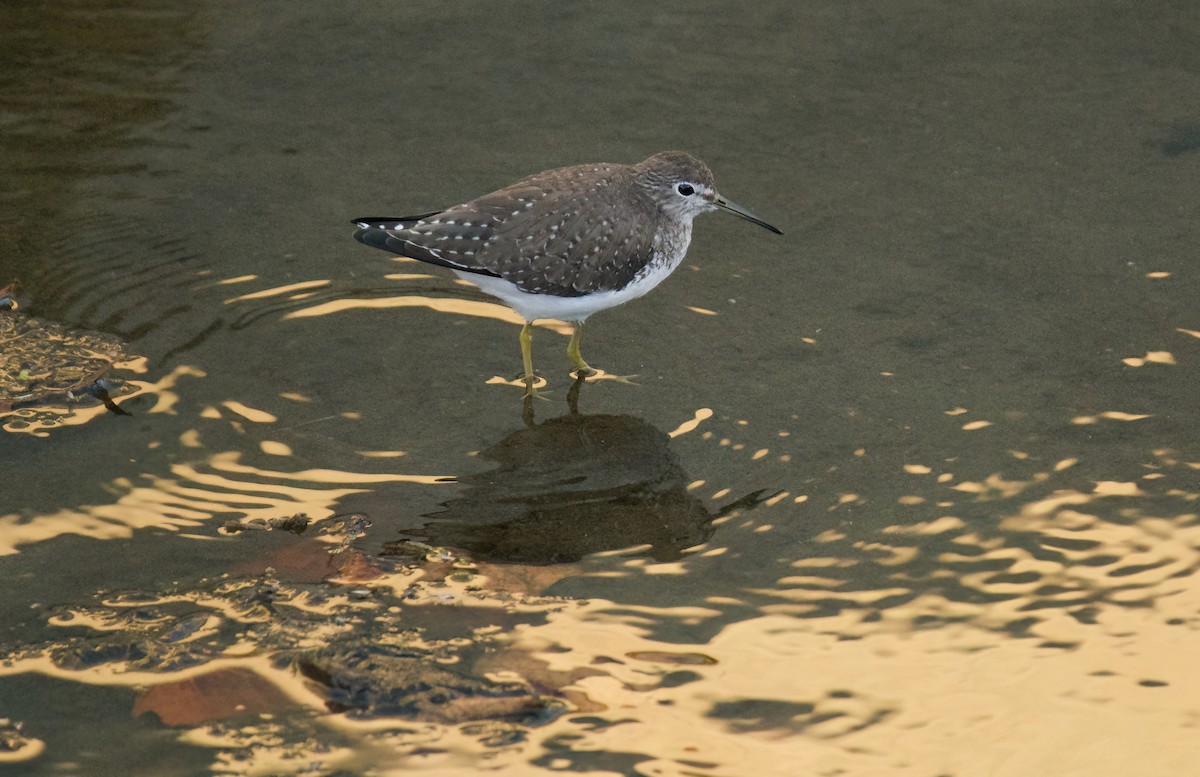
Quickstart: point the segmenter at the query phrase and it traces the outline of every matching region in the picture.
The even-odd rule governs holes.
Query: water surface
[[[1,285],[21,280],[25,315],[123,338],[133,359],[114,368],[122,417],[96,404],[18,409],[1,417],[0,572],[7,584],[0,605],[0,716],[21,748],[0,757],[0,774],[189,775],[571,773],[664,775],[825,774],[974,775],[1189,773],[1200,692],[1191,664],[1200,640],[1199,282],[1199,13],[1184,3],[904,3],[504,5],[147,3],[107,3],[15,3],[0,10]],[[593,161],[631,162],[673,147],[705,159],[724,194],[784,229],[783,239],[719,214],[700,219],[686,264],[652,295],[589,321],[584,353],[596,366],[637,379],[571,384],[564,326],[544,321],[534,349],[552,401],[522,406],[515,316],[438,269],[391,258],[353,242],[350,217],[452,205],[544,168]]]

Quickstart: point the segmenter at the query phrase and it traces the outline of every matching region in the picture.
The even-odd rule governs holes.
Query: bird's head
[[[635,175],[638,183],[648,195],[664,212],[681,221],[689,222],[697,215],[714,210],[724,210],[761,226],[777,234],[783,233],[744,208],[724,198],[716,191],[711,170],[701,161],[683,152],[669,151],[657,154],[634,166]]]

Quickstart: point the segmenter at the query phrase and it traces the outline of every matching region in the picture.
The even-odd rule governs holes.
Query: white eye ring
[[[690,196],[695,193],[695,189],[690,183],[678,183],[675,190],[682,196]]]

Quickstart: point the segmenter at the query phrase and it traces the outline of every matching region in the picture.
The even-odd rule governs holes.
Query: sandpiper
[[[703,212],[723,209],[781,235],[780,230],[717,193],[710,169],[701,161],[680,151],[667,151],[635,164],[587,164],[549,170],[529,176],[507,187],[453,207],[407,217],[357,219],[355,237],[362,243],[453,270],[457,275],[503,301],[526,320],[520,335],[527,395],[536,395],[532,358],[532,325],[537,319],[553,318],[572,322],[575,328],[566,353],[583,374],[593,372],[580,353],[580,327],[590,315],[646,294],[673,272],[684,259],[691,237],[692,219]]]

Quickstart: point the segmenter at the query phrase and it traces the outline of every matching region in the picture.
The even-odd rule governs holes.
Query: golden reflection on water
[[[20,546],[45,541],[67,533],[99,539],[128,538],[137,529],[156,528],[178,531],[194,528],[216,518],[254,520],[304,513],[317,521],[334,514],[338,501],[373,484],[406,482],[431,485],[443,481],[443,477],[411,474],[362,473],[327,469],[314,469],[292,472],[242,464],[240,452],[231,451],[212,454],[206,463],[180,463],[169,466],[170,476],[148,473],[115,479],[106,487],[115,497],[110,503],[77,506],[34,515],[0,514],[0,555],[16,552]]]
[[[801,482],[711,521],[721,530],[658,560],[642,556],[654,546],[614,547],[549,567],[455,558],[437,547],[416,567],[329,578],[321,591],[280,582],[269,610],[236,598],[256,582],[232,578],[218,588],[136,601],[138,607],[184,604],[203,613],[185,646],[226,633],[233,641],[199,666],[164,672],[111,664],[79,671],[52,661],[62,645],[16,656],[0,674],[39,673],[80,682],[143,687],[139,708],[164,713],[231,670],[262,705],[273,688],[290,704],[233,726],[209,721],[178,724],[182,740],[216,750],[213,772],[222,776],[350,773],[470,775],[485,767],[513,775],[563,772],[692,775],[888,774],[1023,777],[1033,774],[1186,774],[1194,762],[1192,742],[1200,721],[1200,676],[1192,670],[1200,629],[1200,495],[1194,475],[1200,464],[1171,450],[1157,450],[1137,475],[1122,471],[1080,486],[1078,455],[1036,463],[1022,450],[1010,456],[1025,469],[963,477],[964,461],[896,461],[893,493],[860,479],[855,488]],[[463,722],[330,713],[322,692],[288,665],[267,659],[273,652],[360,641],[369,623],[373,642],[435,650],[449,666],[498,681],[523,683],[568,709],[535,728],[486,719]],[[227,451],[126,494],[122,507],[184,524],[236,509],[243,515],[320,514],[352,489],[395,480],[433,484],[437,477],[316,470],[284,472],[249,463]],[[670,435],[621,417],[567,417],[515,432],[480,455],[496,462],[515,455],[504,476],[486,472],[464,481],[446,507],[460,519],[476,507],[514,504],[497,490],[526,464],[561,461],[582,428],[599,441],[609,434],[662,450],[670,487],[711,505],[729,497],[733,487],[687,475],[667,461],[672,444],[714,445],[756,467],[776,456],[701,408]],[[94,608],[74,607],[48,621],[65,632],[121,633],[127,604],[111,599]],[[581,577],[647,592],[675,587],[677,599],[546,596],[552,586]],[[438,621],[481,625],[440,642],[420,629]],[[560,483],[562,471],[550,468],[532,483]],[[845,451],[847,461],[871,461],[868,448]],[[549,503],[540,485],[530,504]]]
[[[687,763],[704,762],[706,774],[949,774],[974,775],[1187,773],[1200,716],[1200,675],[1191,670],[1200,626],[1200,522],[1196,513],[1145,516],[1133,500],[1145,494],[1121,481],[1099,482],[1091,493],[1062,488],[1022,503],[1021,496],[1046,478],[1019,482],[995,476],[965,489],[1009,514],[995,532],[981,533],[954,515],[882,527],[874,539],[829,530],[815,536],[813,552],[771,588],[745,590],[755,598],[713,596],[705,599],[720,608],[751,607],[765,614],[724,624],[702,647],[713,666],[688,666],[689,682],[656,687],[644,666],[621,658],[663,648],[650,627],[664,618],[686,625],[718,616],[698,608],[638,608],[595,600],[553,614],[547,625],[516,634],[512,647],[528,649],[554,668],[602,665],[604,672],[575,683],[594,702],[619,711],[623,726],[581,732],[571,751],[652,753],[659,773],[682,774]],[[678,565],[650,565],[643,573],[679,574]],[[1177,495],[1194,506],[1198,494],[1186,490]],[[869,579],[857,571],[866,564],[877,570]],[[1120,514],[1118,523],[1088,512]],[[639,559],[625,564],[627,572],[647,564]],[[758,596],[788,603],[757,605]],[[558,765],[566,769],[572,761],[567,752]]]
[[[279,286],[245,294],[225,300],[225,304],[231,304],[239,302],[270,298],[277,296],[283,296],[313,289],[323,288],[331,284],[331,280],[311,280]]]
[[[85,424],[110,412],[106,407],[101,404],[86,406],[71,406],[24,408],[3,412],[0,417],[4,421],[0,428],[7,432],[27,434],[33,437],[47,437],[54,429]]]
[[[1174,365],[1177,363],[1173,354],[1167,351],[1149,351],[1142,357],[1130,357],[1122,359],[1123,363],[1131,367],[1141,367],[1147,364],[1153,364]]]
[[[182,378],[197,378],[206,376],[201,369],[185,365],[178,366],[154,382],[124,378],[124,373],[145,374],[148,370],[147,361],[143,356],[126,362],[118,362],[113,365],[116,375],[123,378],[120,391],[113,399],[118,406],[136,396],[153,396],[156,402],[144,412],[174,414],[179,397],[178,387]],[[27,434],[33,437],[45,438],[56,429],[81,425],[112,412],[102,404],[83,405],[71,404],[21,408],[0,413],[3,431]]]
[[[388,280],[415,280],[432,279],[438,277],[433,275],[425,273],[392,273],[382,276]]]
[[[707,420],[713,416],[713,411],[709,408],[700,408],[691,419],[682,423],[675,429],[667,434],[670,438],[675,438],[693,431],[699,427],[701,423]]]
[[[1200,677],[1192,670],[1200,629],[1200,491],[1194,484],[1200,463],[1172,450],[1155,450],[1135,468],[1077,478],[1083,455],[1041,459],[1027,451],[1008,451],[1014,469],[973,474],[961,457],[904,455],[879,478],[836,475],[850,465],[879,466],[874,448],[846,444],[837,461],[823,456],[824,483],[802,465],[806,443],[785,429],[761,440],[748,425],[701,407],[668,434],[632,417],[571,415],[519,429],[480,453],[500,468],[464,478],[433,521],[437,541],[473,554],[462,558],[434,545],[421,563],[396,569],[349,563],[314,586],[279,580],[269,607],[249,604],[244,594],[272,574],[264,570],[136,603],[140,609],[187,607],[195,629],[175,646],[220,645],[195,666],[144,668],[131,659],[80,668],[61,661],[79,642],[75,635],[14,655],[0,675],[32,673],[75,682],[139,688],[136,714],[158,714],[186,742],[214,749],[214,775],[350,773],[476,775],[483,764],[502,773],[604,772],[679,775],[886,774],[890,775],[1185,774],[1195,761],[1191,745],[1200,722]],[[112,502],[33,516],[0,515],[1,553],[64,533],[114,539],[146,526],[185,532],[221,516],[265,520],[298,513],[328,519],[345,498],[384,483],[439,484],[441,476],[273,466],[230,449],[108,484]],[[468,721],[390,715],[358,717],[330,711],[324,690],[277,656],[349,642],[419,648],[467,674],[521,684],[566,712],[533,727],[489,719],[485,707]],[[724,461],[795,476],[741,509],[721,511],[718,504],[737,495],[734,484],[683,472],[671,446],[714,446]],[[112,597],[95,605],[61,608],[45,622],[63,634],[125,635],[132,606]],[[659,537],[604,518],[625,511],[642,527],[669,510],[630,510],[631,482],[681,508]],[[280,423],[279,416],[244,402],[215,399],[200,415],[232,425]],[[152,412],[176,413],[179,380],[202,372],[184,367],[139,391],[158,395]],[[563,490],[578,484],[587,504],[609,505],[578,526],[565,519]],[[1149,417],[1115,410],[1072,419],[1072,424],[1132,425]],[[944,412],[956,427],[989,436],[991,424],[958,407]],[[422,631],[439,621],[480,625],[440,639]],[[553,596],[556,586],[583,579],[594,596]],[[288,458],[294,451],[279,440],[259,439],[262,455]],[[201,430],[189,429],[178,438],[184,450],[203,450]],[[229,700],[241,700],[256,716],[230,723]],[[357,553],[350,541],[318,552],[347,559]],[[403,451],[360,451],[364,458],[400,458]],[[183,710],[204,708],[218,696],[223,702],[193,720]],[[286,569],[286,553],[264,562]],[[470,525],[487,529],[474,545]]]
[[[523,318],[503,304],[462,299],[413,295],[404,295],[372,299],[340,299],[324,302],[290,312],[284,318],[303,318],[336,314],[358,309],[384,309],[408,307],[416,307],[456,315],[487,318],[520,326],[525,323]],[[566,335],[572,334],[573,327],[566,322],[546,319],[537,321],[537,326]]]
[[[637,606],[598,599],[566,603],[550,614],[547,623],[497,638],[508,647],[492,655],[498,668],[526,653],[548,672],[569,673],[583,667],[602,667],[562,688],[621,725],[582,728],[562,719],[540,729],[529,747],[490,754],[493,765],[550,771],[587,767],[589,753],[628,753],[644,773],[729,775],[818,773],[978,775],[1187,773],[1193,732],[1200,723],[1200,682],[1191,668],[1200,622],[1200,539],[1195,490],[1171,489],[1175,502],[1164,515],[1145,512],[1145,492],[1130,480],[1098,480],[1090,491],[1055,486],[1054,479],[1078,464],[1068,457],[1024,479],[994,473],[973,481],[923,465],[902,469],[930,480],[921,490],[924,504],[994,505],[1002,520],[990,531],[949,513],[883,525],[879,530],[825,530],[814,535],[811,555],[798,560],[768,588],[747,587],[732,597],[699,563],[729,556],[730,546],[696,545],[684,560],[659,563],[635,557],[595,576],[628,575],[689,580],[709,606]],[[769,538],[773,523],[795,520],[776,513],[807,498],[779,495],[730,525],[739,554],[771,559]],[[719,623],[714,636],[697,646],[712,663],[683,661],[692,652],[654,637],[664,622],[688,626]],[[471,773],[469,742],[421,764],[442,774]],[[1196,466],[1160,450],[1153,466],[1174,474]],[[836,494],[833,505],[859,504],[861,495]],[[633,656],[659,656],[659,666]],[[597,554],[618,559],[629,550]]]
[[[632,650],[659,648],[640,639],[635,626],[613,621],[604,603],[591,603],[592,612],[557,617],[535,637],[553,642],[555,652],[540,655],[563,666],[604,661],[607,676],[582,679],[578,685],[595,701],[622,712],[623,727],[584,733],[572,746],[579,750],[653,753],[666,773],[680,773],[684,762],[707,761],[712,774],[802,774],[825,773],[925,775],[941,773],[971,775],[1085,774],[1186,773],[1189,746],[1186,728],[1197,723],[1195,673],[1189,671],[1190,652],[1178,633],[1137,613],[1116,626],[1145,636],[1151,644],[1132,657],[1128,638],[1111,632],[1076,653],[1038,651],[1025,643],[1002,640],[963,626],[915,632],[876,633],[868,639],[846,641],[839,627],[854,625],[846,615],[814,623],[771,615],[729,625],[703,647],[716,662],[713,667],[688,666],[695,678],[682,686],[638,692],[649,680],[645,666],[609,663]],[[1142,685],[1148,665],[1157,677],[1179,678],[1167,688]],[[1138,753],[1153,753],[1152,762],[1130,760]]]
[[[272,414],[255,408],[252,408],[239,401],[228,400],[221,403],[226,408],[244,419],[254,423],[273,423],[279,419]]]
[[[253,274],[244,275],[227,278],[216,281],[216,285],[234,285],[248,282],[256,279],[260,276]]]
[[[114,497],[110,502],[69,507],[32,515],[25,512],[0,513],[0,555],[14,553],[22,545],[42,542],[67,533],[99,539],[128,538],[136,529],[161,528],[177,531],[196,527],[219,516],[229,519],[254,520],[304,513],[316,521],[332,515],[339,500],[375,484],[390,483],[436,484],[445,480],[441,476],[394,473],[368,473],[319,468],[294,471],[243,464],[241,451],[210,452],[204,460],[170,464],[168,476],[150,472],[118,477],[104,487]],[[155,382],[127,380],[130,391],[118,397],[123,402],[135,396],[154,397],[154,403],[142,413],[175,415],[184,378],[204,378],[204,371],[182,364]],[[14,410],[11,418],[22,418],[28,424],[16,430],[44,438],[54,428],[83,423],[108,411],[102,406],[83,408],[40,408],[36,422]],[[225,412],[210,406],[198,413],[204,419],[227,419],[232,428],[241,432],[241,423],[270,424],[279,421],[276,415],[235,400],[219,402]],[[278,457],[292,457],[292,449],[282,442],[266,439],[258,441],[262,453]],[[201,430],[190,428],[178,435],[179,449],[203,449]],[[141,359],[118,366],[134,373],[146,371],[145,360]],[[152,440],[146,447],[156,450],[162,443]],[[290,395],[296,401],[305,401],[300,395]]]
[[[562,667],[604,664],[606,673],[579,681],[592,701],[629,712],[620,731],[585,734],[571,746],[582,752],[638,752],[670,757],[661,773],[678,773],[685,760],[707,761],[712,774],[872,773],[981,775],[1175,773],[1189,769],[1191,744],[1200,721],[1200,683],[1190,667],[1200,628],[1200,520],[1196,487],[1166,489],[1169,501],[1153,511],[1148,492],[1131,480],[1095,480],[1090,491],[1054,485],[1054,477],[1079,463],[1071,456],[1023,480],[995,473],[978,480],[961,480],[923,464],[901,465],[906,474],[933,477],[913,504],[988,505],[1003,519],[991,530],[949,514],[866,529],[816,532],[812,552],[770,587],[744,589],[749,598],[714,595],[704,600],[723,607],[748,607],[769,615],[726,624],[704,647],[721,669],[678,690],[629,693],[635,679],[613,684],[612,658],[650,648],[640,642],[660,618],[691,622],[717,616],[686,608],[632,617],[637,608],[596,601],[555,615],[548,626],[523,632],[540,657]],[[1145,481],[1182,480],[1200,466],[1159,450]],[[623,565],[627,573],[679,575],[681,566],[634,560]],[[787,501],[771,499],[738,527],[753,534],[772,530],[762,514]],[[682,567],[701,591],[710,585],[695,562]],[[742,554],[769,557],[769,547],[742,544]],[[860,503],[861,496],[842,493],[834,504]],[[1094,736],[1107,744],[1097,751],[1088,746]],[[718,547],[696,555],[721,556]]]

